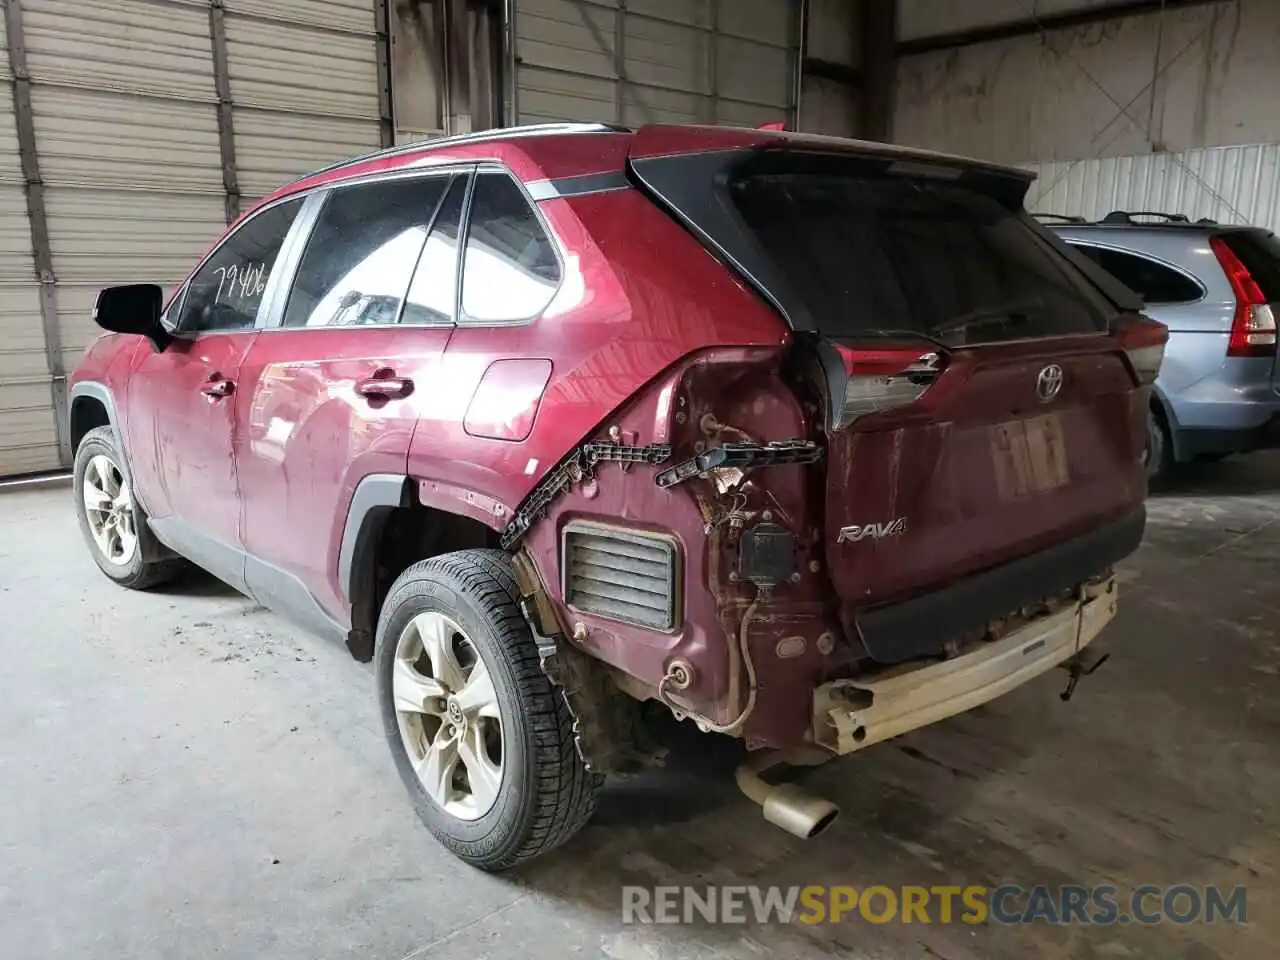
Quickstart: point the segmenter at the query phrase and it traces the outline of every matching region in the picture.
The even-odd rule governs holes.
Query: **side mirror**
[[[141,335],[147,337],[158,350],[164,350],[173,340],[172,335],[165,329],[160,320],[163,304],[163,293],[160,286],[153,284],[132,284],[105,288],[99,293],[94,310],[94,321],[106,331]]]

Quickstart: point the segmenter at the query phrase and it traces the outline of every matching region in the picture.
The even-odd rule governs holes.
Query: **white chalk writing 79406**
[[[242,300],[261,295],[265,288],[265,262],[250,262],[240,265],[232,264],[215,268],[214,272],[219,275],[219,283],[214,302]]]

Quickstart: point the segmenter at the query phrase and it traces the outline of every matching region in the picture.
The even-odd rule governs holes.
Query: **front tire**
[[[105,575],[126,588],[144,590],[169,582],[181,573],[185,565],[181,559],[166,554],[147,525],[145,513],[135,499],[122,467],[122,457],[110,427],[98,427],[88,432],[82,439],[76,451],[73,476],[77,517],[93,559]]]
[[[379,620],[374,661],[377,691],[385,732],[398,771],[424,824],[443,845],[465,862],[490,872],[509,868],[565,843],[592,815],[602,779],[588,771],[578,755],[568,706],[542,670],[537,647],[519,606],[519,593],[505,554],[491,550],[467,550],[411,565],[392,585]]]

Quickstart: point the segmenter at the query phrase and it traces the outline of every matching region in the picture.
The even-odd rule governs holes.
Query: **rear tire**
[[[1147,421],[1147,436],[1144,462],[1147,479],[1149,483],[1166,477],[1173,468],[1173,446],[1171,436],[1162,416],[1153,409],[1149,409]]]
[[[421,820],[440,842],[463,861],[487,871],[505,870],[558,846],[574,835],[592,816],[603,778],[588,771],[578,754],[567,704],[542,669],[538,650],[519,605],[519,593],[506,555],[496,550],[466,550],[411,565],[391,586],[378,623],[374,662],[377,692],[385,733],[394,761]]]
[[[151,531],[145,514],[135,498],[122,468],[123,458],[116,445],[111,427],[98,427],[88,432],[77,447],[73,476],[77,517],[93,559],[106,576],[127,589],[146,590],[173,580],[183,572],[187,562],[166,553]]]

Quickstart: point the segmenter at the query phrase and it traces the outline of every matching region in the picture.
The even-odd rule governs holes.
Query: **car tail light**
[[[1276,353],[1277,337],[1276,319],[1266,297],[1246,266],[1222,237],[1211,237],[1210,244],[1228,279],[1236,299],[1236,307],[1226,354],[1231,357],[1270,357]]]
[[[1162,363],[1168,336],[1168,327],[1146,317],[1122,319],[1112,330],[1119,341],[1140,384],[1149,385],[1156,380]]]
[[[838,345],[836,349],[844,363],[845,381],[843,403],[837,427],[844,427],[863,416],[908,405],[919,399],[933,384],[945,365],[944,357],[934,352],[922,352],[919,348],[877,349],[861,349]]]

